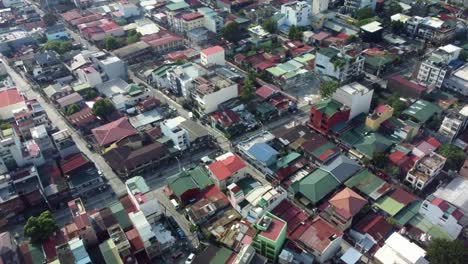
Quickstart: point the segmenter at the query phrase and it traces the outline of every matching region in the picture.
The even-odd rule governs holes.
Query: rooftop
[[[421,264],[425,264],[430,263],[424,258],[427,252],[417,245],[401,235],[397,232],[395,232],[385,241],[385,245],[376,252],[374,256],[378,260],[383,264],[404,263]]]
[[[330,117],[345,107],[344,105],[332,99],[326,99],[324,100],[323,100],[314,104],[313,107],[315,108],[324,114],[328,117]]]
[[[25,101],[24,97],[20,94],[16,88],[11,88],[7,89],[0,91],[0,108],[6,107],[12,105]]]
[[[206,55],[204,56],[209,56],[217,53],[224,52],[224,48],[223,48],[220,46],[213,46],[211,47],[210,47],[206,49],[200,51],[200,53]]]
[[[224,180],[246,167],[246,163],[236,155],[229,152],[217,158],[218,160],[208,165],[207,167],[218,180],[222,181]]]
[[[99,127],[95,128],[91,131],[95,138],[99,146],[106,146],[124,138],[128,136],[134,135],[138,134],[134,127],[129,123],[127,118],[123,117],[119,119]]]
[[[345,218],[349,219],[354,216],[363,208],[366,203],[367,205],[367,200],[355,192],[348,188],[346,188],[341,191],[335,195],[329,200],[329,204],[333,206],[336,212]]]
[[[336,228],[319,216],[314,219],[309,227],[302,233],[298,239],[300,241],[306,246],[318,252],[323,253],[328,247],[332,241],[342,236],[343,235],[342,231],[341,231]]]
[[[258,235],[266,238],[272,241],[277,241],[277,240],[282,232],[285,232],[287,225],[287,223],[283,220],[270,213],[266,213],[256,224],[257,229],[261,231],[259,233]]]

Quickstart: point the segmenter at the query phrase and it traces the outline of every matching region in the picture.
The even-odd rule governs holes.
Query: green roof
[[[175,64],[165,64],[163,65],[162,65],[153,70],[152,73],[153,73],[158,76],[162,78],[164,78],[166,76],[167,70],[171,69],[174,65]]]
[[[374,68],[378,68],[379,66],[383,66],[387,64],[392,63],[394,60],[393,56],[389,55],[386,55],[382,56],[366,56],[365,59],[365,63],[368,64]]]
[[[216,253],[209,263],[211,264],[226,263],[227,263],[228,258],[229,259],[233,252],[230,250],[224,247],[221,247]]]
[[[340,103],[334,100],[330,99],[326,99],[324,100],[323,100],[314,104],[314,107],[329,117],[333,115],[337,112],[339,111],[339,110],[343,105]]]
[[[275,66],[276,67],[271,67],[267,69],[266,70],[275,77],[279,77],[287,72],[282,69]]]
[[[389,196],[385,196],[377,201],[375,204],[376,206],[387,213],[393,217],[405,207],[405,204],[400,203]]]
[[[285,156],[281,157],[276,163],[274,168],[273,169],[275,170],[283,168],[287,166],[292,162],[301,157],[301,154],[300,154],[296,152],[290,152]]]
[[[363,137],[354,144],[353,145],[359,152],[370,158],[372,158],[373,157],[375,153],[385,151],[394,143],[382,135],[378,133],[371,132]]]
[[[138,85],[134,84],[130,84],[128,88],[127,89],[127,94],[131,95],[129,96],[137,95],[141,93],[142,93],[142,88]]]
[[[184,193],[189,190],[194,189],[198,189],[202,190],[209,186],[210,186],[214,183],[212,181],[202,167],[198,166],[189,170],[183,171],[177,175],[171,177],[166,179],[166,183],[168,186],[178,198]]]
[[[149,192],[150,190],[149,186],[147,185],[145,180],[143,177],[139,176],[135,176],[127,180],[125,183],[132,193],[138,192],[143,194]]]
[[[442,110],[436,105],[427,101],[423,100],[419,100],[414,103],[407,109],[403,111],[403,115],[404,114],[413,118],[417,120],[421,123],[425,123],[426,122],[434,115],[442,112]]]
[[[79,92],[85,90],[85,89],[89,89],[91,88],[89,84],[87,83],[80,83],[82,84],[75,85],[71,88],[76,92]]]
[[[350,188],[354,188],[370,197],[375,200],[385,193],[383,192],[389,189],[385,188],[386,182],[366,169],[361,171],[355,175],[345,182],[345,185]]]
[[[316,157],[322,161],[326,161],[330,156],[335,154],[337,152],[331,149],[337,148],[335,144],[331,142],[328,142],[313,151],[310,153],[315,157]],[[324,156],[322,155],[327,154]]]
[[[32,259],[34,264],[40,264],[44,263],[45,258],[41,247],[30,243],[28,245],[29,251],[31,255],[31,259]]]
[[[188,4],[183,1],[175,3],[167,5],[166,4],[166,8],[170,11],[176,11],[181,9],[188,8],[189,6]]]
[[[331,48],[321,48],[318,52],[318,53],[328,57],[331,58],[335,57],[339,52],[338,50]]]
[[[400,226],[403,226],[407,224],[411,219],[417,215],[421,206],[422,202],[423,201],[415,201],[408,206],[406,207],[402,210],[396,215],[393,218],[397,221]]]
[[[321,169],[317,169],[307,176],[302,179],[301,181],[293,183],[292,188],[295,193],[300,193],[309,200],[313,203],[317,203],[324,197],[335,189],[335,188],[341,184],[328,172]]]
[[[437,225],[431,223],[423,216],[418,213],[417,215],[412,218],[409,222],[409,224],[413,226],[430,235],[433,239],[436,238],[446,239],[451,241],[452,240],[457,239],[452,237],[447,233],[447,232]]]
[[[261,115],[264,115],[276,110],[276,108],[270,104],[266,102],[264,102],[256,106],[256,108],[255,111]]]
[[[315,59],[315,56],[312,54],[308,53],[306,54],[305,54],[301,56],[295,57],[294,60],[302,64],[306,64],[310,61]]]
[[[121,203],[120,201],[117,201],[112,204],[109,207],[113,214],[115,218],[119,224],[124,230],[132,226],[132,224],[129,219],[128,215],[125,210],[125,209]]]
[[[353,145],[362,140],[362,134],[357,133],[352,129],[345,131],[340,137],[340,140],[350,145]]]

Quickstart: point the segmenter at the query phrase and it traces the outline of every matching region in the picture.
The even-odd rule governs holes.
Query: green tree
[[[58,228],[53,217],[51,211],[44,211],[37,217],[31,216],[24,227],[24,235],[30,239],[32,243],[36,244],[41,243],[52,235]]]
[[[262,24],[263,29],[264,29],[270,33],[276,33],[277,29],[277,22],[272,18],[267,18]]]
[[[69,116],[80,111],[80,107],[76,104],[73,104],[69,106],[66,111],[66,115]]]
[[[441,117],[437,116],[432,116],[429,121],[426,123],[426,127],[432,130],[438,130],[440,127],[442,123],[443,119]]]
[[[43,20],[46,26],[49,27],[55,25],[58,19],[57,18],[55,14],[48,12],[50,13],[46,13],[43,17]]]
[[[89,89],[87,89],[86,92],[85,92],[83,97],[88,100],[93,99],[97,97],[97,91],[91,88]]]
[[[325,81],[320,84],[320,94],[322,97],[323,98],[327,98],[332,96],[339,86],[339,83],[335,81]]]
[[[385,18],[390,19],[390,17],[396,14],[401,13],[403,12],[403,8],[401,6],[398,1],[394,1],[392,0],[388,5],[384,12]]]
[[[459,59],[462,61],[467,62],[468,60],[468,51],[464,50],[461,50],[459,55]]]
[[[244,86],[240,98],[242,102],[246,103],[252,100],[254,96],[255,90],[255,82],[256,78],[255,73],[251,71],[252,72],[249,72],[247,77],[244,82]]]
[[[2,122],[1,124],[0,122],[0,130],[4,130],[12,128],[12,125],[11,124],[6,122]]]
[[[444,144],[439,148],[437,152],[441,155],[447,158],[445,165],[445,169],[453,170],[457,170],[458,171],[464,162],[466,158],[466,156],[463,150],[454,145],[450,144]]]
[[[185,64],[185,61],[180,59],[177,59],[175,62],[176,65],[181,65]]]
[[[243,33],[240,28],[237,22],[232,22],[228,24],[221,30],[222,37],[231,42],[236,42],[242,39],[243,35]]]
[[[391,96],[388,101],[388,104],[391,105],[394,110],[393,116],[398,117],[399,117],[402,111],[406,109],[407,106],[406,103],[401,100],[400,99],[399,95],[395,94],[396,95]]]
[[[135,43],[139,41],[141,37],[141,33],[137,32],[135,29],[131,29],[128,33],[128,34],[126,42],[127,45]]]
[[[289,28],[288,37],[292,40],[301,40],[303,36],[303,30],[300,28],[293,25]]]
[[[372,8],[366,7],[364,8],[362,8],[356,11],[356,19],[359,20],[367,19],[373,17],[373,12]]]
[[[357,40],[358,39],[356,35],[352,34],[351,36],[350,34],[346,40],[348,43],[351,43]]]
[[[392,33],[397,34],[401,34],[404,30],[405,26],[403,22],[399,21],[392,21],[390,25],[390,30],[391,28]]]
[[[388,158],[385,152],[378,152],[374,153],[372,161],[373,165],[377,167],[378,168],[385,168],[388,162]]]
[[[459,264],[466,263],[468,258],[468,251],[461,240],[456,240],[450,241],[445,239],[435,238],[429,243],[426,256],[431,264]]]
[[[110,36],[109,36],[105,38],[103,44],[104,42],[104,48],[108,50],[113,50],[118,48],[121,47],[122,44],[121,43],[117,38]]]
[[[110,100],[106,98],[107,99],[101,99],[97,100],[93,106],[92,111],[93,114],[102,118],[105,117],[111,113],[115,110],[115,108]]]
[[[60,54],[63,54],[71,50],[72,48],[72,44],[70,41],[66,41],[50,40],[45,43],[42,48],[44,50],[53,50]]]

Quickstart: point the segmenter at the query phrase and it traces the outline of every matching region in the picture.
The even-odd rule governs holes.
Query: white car
[[[185,260],[185,264],[191,264],[193,262],[195,255],[194,253],[191,253],[188,257],[186,261]]]

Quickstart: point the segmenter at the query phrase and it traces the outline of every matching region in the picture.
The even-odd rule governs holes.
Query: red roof
[[[294,234],[300,234],[302,233],[301,229],[309,223],[310,224],[311,222],[306,214],[286,199],[277,206],[272,210],[272,214],[277,216],[287,222],[287,237],[290,239],[294,239],[299,237],[294,237]],[[295,231],[299,229],[299,232],[295,232]],[[305,223],[304,225],[301,223]]]
[[[395,75],[389,78],[389,79],[397,82],[401,85],[403,86],[419,93],[425,92],[427,88],[425,87],[408,80],[405,79],[398,75]]]
[[[390,108],[390,106],[388,105],[380,105],[378,106],[373,110],[378,113],[383,113],[389,110]]]
[[[396,187],[396,190],[389,196],[393,199],[397,201],[402,204],[407,205],[411,203],[411,202],[415,200],[414,196],[406,191],[399,187]]]
[[[17,92],[19,91],[15,88],[11,88],[9,89],[8,89],[0,91],[0,108],[6,107],[12,105],[25,101],[24,97]]]
[[[157,47],[169,44],[170,43],[181,41],[184,39],[174,34],[170,33],[166,31],[160,31],[160,32],[148,35],[142,37],[141,40],[153,47]]]
[[[386,238],[386,237],[392,229],[392,225],[388,223],[384,217],[380,215],[370,214],[365,217],[360,221],[356,225],[353,229],[363,234],[368,234],[372,236],[376,241],[380,241]]]
[[[206,54],[204,55],[209,56],[220,52],[224,52],[224,48],[223,48],[220,46],[213,46],[211,47],[200,51],[200,53]]]
[[[459,209],[455,209],[452,213],[452,215],[455,219],[460,220],[463,216],[464,215]]]
[[[253,68],[260,71],[263,71],[269,68],[273,67],[278,64],[273,62],[267,61],[263,61],[259,63],[253,65]]]
[[[138,133],[136,129],[131,125],[126,117],[123,117],[119,119],[99,127],[92,129],[92,132],[99,146],[107,146],[126,137],[134,135]]]
[[[342,231],[336,228],[322,218],[317,216],[311,223],[311,225],[299,236],[298,240],[308,247],[318,252],[323,253],[326,248],[332,243],[331,239],[334,235],[337,238],[343,235]]]
[[[312,36],[312,38],[318,41],[321,41],[325,39],[330,36],[330,33],[328,33],[323,31],[319,33]]]
[[[64,159],[62,159],[60,163],[61,163],[62,173],[67,174],[76,169],[87,164],[90,161],[84,157],[82,153],[80,153],[73,155],[69,156]]]
[[[429,136],[426,140],[426,142],[433,146],[433,147],[437,149],[437,148],[441,146],[441,142],[440,142],[436,139],[433,137]]]
[[[402,152],[398,151],[395,151],[389,155],[389,159],[393,164],[398,166],[402,164],[404,162],[409,158],[407,155]]]
[[[263,86],[256,90],[256,95],[264,99],[266,99],[272,95],[274,93],[280,90],[281,89],[273,85],[267,84],[268,85],[263,85]]]
[[[129,240],[129,241],[134,251],[136,251],[140,250],[144,248],[144,246],[143,242],[138,233],[136,229],[132,229],[126,232],[127,239]]]
[[[219,181],[223,181],[231,176],[235,173],[246,167],[246,165],[243,160],[238,157],[237,155],[233,154],[224,159],[214,162],[207,166],[212,173]]]
[[[276,241],[278,238],[286,223],[280,220],[273,217],[271,218],[271,222],[267,229],[268,230],[262,231],[258,234],[262,236],[266,238],[267,238],[272,241]]]
[[[197,19],[203,17],[203,14],[197,12],[194,12],[190,13],[186,13],[182,15],[182,19],[186,21],[189,21]]]
[[[432,204],[438,207],[444,212],[449,208],[450,208],[450,205],[445,201],[437,197],[435,198],[431,201],[431,205]]]
[[[71,124],[78,126],[83,126],[93,122],[96,120],[96,116],[92,113],[92,109],[88,107],[84,107],[83,109],[78,112],[71,115],[67,117]]]
[[[227,128],[241,121],[239,117],[235,112],[230,109],[226,109],[223,111],[214,113],[212,116],[212,118],[213,118],[219,122],[225,127]]]
[[[349,188],[346,188],[341,191],[332,197],[329,201],[330,205],[334,207],[335,211],[342,216],[347,219],[349,219],[355,215],[363,208],[366,203],[367,205],[367,200]]]

